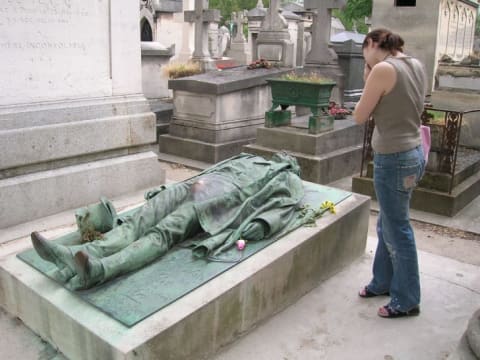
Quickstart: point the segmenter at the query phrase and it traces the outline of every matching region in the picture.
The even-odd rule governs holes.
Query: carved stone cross
[[[288,27],[286,20],[279,14],[279,0],[271,0],[267,13],[262,23],[262,30],[273,31],[282,31]]]
[[[245,42],[246,40],[243,31],[243,26],[245,22],[245,11],[241,11],[237,12],[233,12],[232,15],[232,20],[236,25],[237,31],[234,40],[236,42]]]
[[[312,27],[312,46],[311,50],[307,56],[306,63],[328,64],[336,62],[337,57],[333,49],[329,48],[331,29],[331,15],[332,9],[342,9],[346,4],[346,0],[305,0],[304,5],[305,9],[314,11],[314,17]]]
[[[192,11],[185,11],[184,16],[185,21],[194,23],[195,36],[194,49],[192,58],[195,60],[201,60],[210,59],[210,55],[208,47],[208,27],[211,22],[220,22],[220,11],[215,9],[211,10],[208,10],[208,0],[195,0],[195,9]]]

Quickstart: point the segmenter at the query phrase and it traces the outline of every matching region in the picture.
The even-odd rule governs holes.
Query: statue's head
[[[272,156],[271,160],[280,163],[286,163],[290,165],[290,171],[291,171],[299,176],[300,176],[300,167],[297,162],[296,158],[290,155],[287,152],[284,151],[276,153]]]

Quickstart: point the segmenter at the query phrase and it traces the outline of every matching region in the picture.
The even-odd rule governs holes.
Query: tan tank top
[[[424,100],[426,93],[426,76],[423,65],[416,59],[409,56],[403,57],[388,57],[384,60],[390,64],[395,68],[397,75],[396,83],[391,91],[387,94],[381,97],[372,114],[375,121],[375,127],[372,138],[372,147],[374,151],[384,154],[407,151],[412,149],[421,144],[420,129],[421,121],[420,117],[424,106]]]

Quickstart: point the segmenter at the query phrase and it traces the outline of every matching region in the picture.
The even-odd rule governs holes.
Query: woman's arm
[[[365,65],[364,74],[365,86],[361,97],[355,108],[353,116],[357,124],[361,124],[367,121],[373,111],[380,100],[381,97],[392,90],[396,81],[396,72],[393,66],[386,62],[381,62],[377,64],[370,70],[368,64]]]

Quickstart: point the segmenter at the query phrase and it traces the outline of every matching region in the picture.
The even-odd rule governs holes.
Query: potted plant
[[[309,133],[317,133],[333,129],[333,118],[328,111],[331,94],[332,90],[336,83],[330,79],[326,78],[315,73],[297,73],[293,72],[284,75],[278,78],[266,79],[271,88],[272,100],[272,107],[266,113],[266,126],[270,126],[289,125],[291,118],[291,113],[286,109],[292,105],[309,107],[311,111],[311,115],[309,119]],[[281,111],[276,110],[277,106],[281,106]]]

